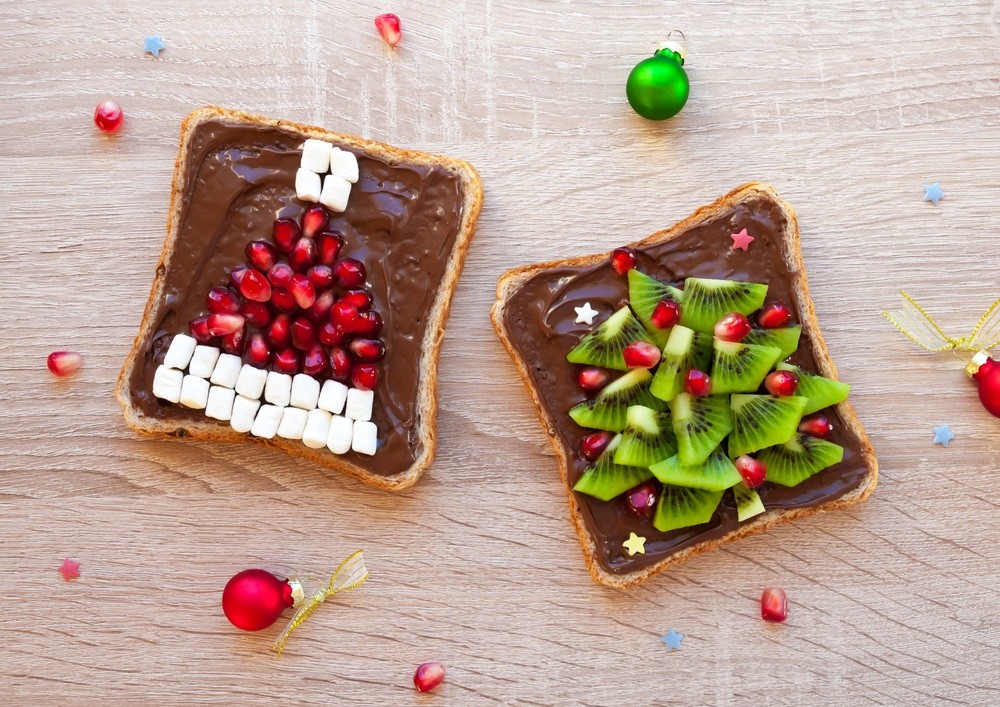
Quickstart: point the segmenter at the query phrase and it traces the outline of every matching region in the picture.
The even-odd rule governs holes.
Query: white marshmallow
[[[332,418],[327,444],[331,452],[338,454],[343,454],[349,451],[351,448],[354,431],[354,423],[345,417],[337,415]]]
[[[241,395],[237,395],[234,402],[230,423],[233,429],[238,432],[245,433],[251,430],[258,410],[260,406],[259,400],[248,398]]]
[[[286,407],[289,403],[292,384],[292,376],[274,371],[268,372],[264,392],[264,401],[280,407]]]
[[[323,383],[317,406],[322,409],[336,415],[341,413],[348,395],[348,389],[346,385],[337,381],[332,380],[328,380]]]
[[[283,408],[275,405],[263,405],[259,410],[256,416],[250,431],[252,435],[267,439],[273,438],[277,432],[282,416]]]
[[[316,408],[320,391],[320,385],[317,380],[306,374],[298,374],[293,377],[290,395],[290,405],[296,407],[309,411]]]
[[[356,388],[352,388],[347,392],[345,416],[354,420],[361,420],[366,421],[371,419],[373,404],[374,392],[370,390],[363,390]]]
[[[296,173],[295,186],[297,197],[304,201],[319,202],[321,194],[321,180],[320,175],[307,169],[299,168]]]
[[[181,390],[180,399],[180,403],[185,406],[194,409],[203,409],[206,407],[208,398],[210,385],[207,380],[198,376],[190,375],[186,375],[183,380]]]
[[[332,417],[328,412],[319,409],[315,409],[308,412],[306,425],[302,437],[302,442],[308,447],[314,449],[319,449],[327,445]]]
[[[336,212],[342,212],[346,210],[351,190],[351,183],[346,180],[342,177],[335,175],[326,175],[321,194],[319,198],[319,202]]]
[[[307,139],[303,145],[301,161],[300,166],[313,172],[321,174],[325,173],[329,170],[332,144],[321,140],[313,139]]]
[[[176,403],[180,401],[182,386],[184,375],[182,371],[167,367],[166,365],[161,365],[155,371],[153,380],[152,389],[153,395],[157,398],[165,400],[169,402]]]
[[[283,408],[283,414],[277,431],[277,435],[283,438],[295,440],[301,440],[306,426],[308,416],[308,412],[299,408],[289,407]]]
[[[232,388],[214,385],[210,389],[205,410],[206,417],[222,421],[229,421],[232,415],[234,402],[236,394]]]
[[[163,361],[163,365],[169,368],[184,370],[188,365],[195,350],[197,342],[194,338],[184,334],[178,334],[173,337]]]
[[[359,453],[371,456],[375,454],[377,450],[377,428],[375,424],[369,421],[355,420],[354,427],[352,445],[352,449]]]
[[[222,386],[228,388],[235,388],[242,366],[242,361],[240,357],[232,354],[221,354],[212,373],[210,380],[214,385]]]
[[[351,183],[356,183],[359,178],[359,169],[356,155],[350,151],[342,150],[337,147],[333,147],[329,156],[330,168],[330,172],[334,175],[338,176]]]
[[[188,371],[190,375],[196,376],[201,378],[208,379],[212,374],[220,355],[220,350],[214,347],[202,345],[197,345],[190,362]]]
[[[256,399],[260,398],[265,386],[268,375],[267,371],[245,364],[239,373],[235,387],[236,392],[245,397]]]

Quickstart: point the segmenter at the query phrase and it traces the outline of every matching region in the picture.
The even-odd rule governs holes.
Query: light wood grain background
[[[982,411],[955,358],[917,352],[878,316],[904,286],[961,334],[998,293],[1000,209],[1000,4],[987,2],[628,2],[621,0],[400,0],[396,2],[5,0],[0,6],[0,688],[6,704],[164,703],[477,704],[1000,704],[1000,476],[1000,422]],[[134,336],[161,242],[179,120],[206,102],[226,105],[469,159],[482,172],[487,202],[454,304],[441,361],[440,449],[436,465],[416,488],[394,496],[257,446],[146,441],[126,429],[112,395],[113,380]],[[512,367],[487,323],[496,279],[509,266],[608,248],[647,235],[749,179],[772,182],[798,211],[812,290],[825,336],[881,461],[880,486],[866,506],[808,519],[697,559],[628,593],[592,583],[572,531],[551,451]],[[225,580],[247,566],[316,574],[363,546],[373,575],[368,585],[315,614],[278,661],[266,650],[277,633],[240,634],[225,621],[218,604]],[[622,94],[627,71],[674,27],[687,33],[692,96],[684,113],[667,124],[648,124],[631,113]],[[787,625],[764,625],[757,616],[760,589],[773,582],[786,588],[792,605]],[[103,137],[91,125],[92,108],[106,96],[120,99],[129,121],[122,135]],[[43,364],[49,350],[81,350],[86,367],[74,380],[54,381]],[[443,660],[448,679],[434,696],[416,696],[410,678],[418,662]],[[389,51],[374,32],[372,17],[388,9],[403,16],[405,43]],[[161,34],[168,47],[158,60],[141,54],[143,33]],[[948,195],[938,207],[922,202],[922,184],[938,179]],[[686,634],[683,652],[668,653],[658,639],[670,626]],[[81,561],[82,578],[66,583],[55,570],[66,555]],[[932,426],[947,422],[957,437],[947,449],[932,445]]]

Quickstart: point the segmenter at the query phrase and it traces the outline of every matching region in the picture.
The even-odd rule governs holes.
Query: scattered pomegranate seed
[[[377,336],[381,330],[383,325],[381,316],[377,312],[371,311],[359,313],[353,329],[355,333],[371,336]]]
[[[208,318],[208,332],[210,336],[226,336],[243,328],[245,323],[244,317],[238,314],[211,314]]]
[[[316,342],[316,332],[315,325],[306,318],[300,317],[293,321],[290,328],[291,341],[294,348],[303,351],[310,349]]]
[[[355,306],[341,300],[334,303],[330,311],[330,321],[341,328],[344,332],[351,332],[359,318],[359,312]]]
[[[337,326],[329,322],[325,322],[318,328],[317,337],[321,344],[328,346],[336,346],[343,342],[345,335]]]
[[[221,342],[221,347],[224,352],[229,354],[238,355],[242,354],[244,346],[244,340],[246,332],[246,328],[242,328],[232,333],[223,336]]]
[[[816,437],[825,439],[833,430],[833,426],[825,414],[817,414],[809,417],[803,418],[798,427],[799,432]]]
[[[346,350],[339,347],[334,347],[330,353],[330,365],[331,375],[338,380],[345,381],[350,377],[352,370],[353,364]]]
[[[297,241],[288,257],[288,263],[296,272],[303,273],[307,272],[316,262],[316,244],[314,240],[308,236],[304,236]]]
[[[261,272],[249,267],[240,280],[239,287],[240,292],[246,299],[259,302],[266,302],[271,299],[272,291],[271,284]]]
[[[770,329],[787,327],[791,320],[792,314],[789,308],[783,303],[777,302],[765,304],[758,314],[758,322],[761,327]]]
[[[264,368],[269,364],[272,352],[270,347],[262,334],[258,332],[254,332],[248,337],[246,349],[247,362],[259,368]]]
[[[352,371],[351,376],[352,382],[355,387],[364,390],[374,390],[377,384],[378,375],[376,366],[371,363],[362,363],[355,366]]]
[[[651,368],[655,366],[659,363],[661,356],[661,352],[659,348],[653,344],[645,341],[636,341],[625,347],[623,354],[626,365],[630,368]]]
[[[387,13],[375,17],[374,22],[376,28],[383,40],[391,47],[397,46],[401,40],[401,25],[400,18],[396,15],[391,13]]]
[[[240,301],[237,294],[227,287],[215,287],[210,290],[206,297],[206,307],[210,313],[215,313],[234,314],[240,312]]]
[[[654,309],[651,316],[651,320],[654,326],[660,329],[665,329],[673,327],[679,321],[681,314],[681,309],[680,304],[672,300],[661,300]]]
[[[273,288],[271,298],[271,303],[275,309],[288,314],[293,313],[297,310],[298,306],[295,298],[289,290],[284,288]]]
[[[332,292],[326,291],[319,295],[314,302],[308,309],[306,313],[311,320],[318,324],[328,320],[330,310],[334,302],[334,296]]]
[[[373,299],[371,293],[363,289],[355,289],[347,292],[341,296],[340,300],[353,305],[360,311],[364,311],[370,308],[373,303]]]
[[[245,248],[245,253],[249,263],[262,272],[267,272],[276,264],[278,256],[278,250],[273,244],[262,240],[256,240],[248,243]]]
[[[588,461],[595,461],[604,451],[613,438],[613,433],[604,431],[590,433],[582,437],[579,444],[581,456]]]
[[[272,233],[272,239],[278,250],[284,253],[290,253],[298,239],[302,236],[302,232],[298,223],[292,219],[278,219],[274,221]]]
[[[115,100],[108,100],[98,104],[95,110],[93,119],[96,126],[102,131],[108,133],[112,133],[118,131],[122,126],[124,119],[124,114],[120,105]]]
[[[298,306],[303,309],[307,309],[313,305],[316,300],[316,290],[309,278],[301,274],[296,274],[293,278],[288,288],[289,293],[293,296]],[[305,241],[304,237],[300,242]]]
[[[313,238],[326,227],[329,221],[329,215],[324,207],[318,205],[310,208],[301,217],[302,234],[307,237]]]
[[[275,348],[285,348],[291,345],[291,335],[290,331],[291,323],[291,319],[288,314],[279,314],[267,329],[266,338]]]
[[[765,387],[772,395],[779,396],[790,396],[794,394],[799,384],[799,379],[795,372],[780,370],[769,373],[764,382]]]
[[[270,322],[273,314],[267,305],[259,302],[248,301],[243,303],[239,311],[248,323],[259,328],[265,328]]]
[[[721,318],[715,326],[714,333],[715,337],[723,341],[736,342],[742,341],[750,332],[751,326],[746,316],[739,313],[734,312],[727,314]]]
[[[656,504],[658,496],[658,485],[652,481],[648,481],[635,487],[626,493],[626,504],[628,509],[634,514],[641,517],[649,514],[654,508]]]
[[[711,379],[709,375],[697,369],[690,369],[685,376],[685,390],[690,394],[697,397],[703,397],[711,394]]]
[[[332,268],[327,265],[320,264],[312,266],[307,272],[307,277],[317,290],[324,290],[328,289],[332,286],[334,278]]]
[[[767,471],[764,463],[754,458],[747,455],[743,455],[734,460],[734,465],[741,476],[744,482],[748,487],[753,488],[759,487],[764,482]]]
[[[267,276],[272,285],[275,287],[287,288],[296,272],[286,263],[277,263],[268,271]]]
[[[72,375],[77,372],[82,365],[83,360],[80,353],[68,351],[57,351],[49,354],[47,358],[47,366],[51,373],[59,377],[67,377]]]
[[[251,269],[245,265],[236,265],[230,272],[230,279],[233,285],[238,289],[241,282],[246,274]]]
[[[299,353],[293,349],[289,348],[284,348],[276,353],[274,359],[274,369],[279,372],[291,375],[295,374],[299,372]]]
[[[333,267],[334,275],[340,287],[350,289],[363,287],[367,276],[365,266],[359,261],[352,258],[346,258],[337,262]]]
[[[352,341],[349,346],[350,351],[359,361],[368,362],[375,362],[381,360],[385,354],[385,345],[381,340],[359,338]]]
[[[763,620],[773,622],[784,622],[787,617],[787,596],[783,589],[776,587],[768,587],[763,590],[761,598],[761,616]]]
[[[594,367],[587,367],[579,370],[577,381],[581,389],[589,393],[595,392],[601,389],[607,384],[609,377],[608,372],[602,369]]]
[[[189,323],[189,329],[191,336],[201,343],[207,342],[211,340],[212,336],[209,332],[208,321],[210,315],[205,315],[191,320]]]
[[[322,375],[326,372],[328,363],[327,354],[321,345],[315,344],[304,354],[302,367],[303,373],[307,374],[314,377],[318,377]]]
[[[637,260],[637,254],[632,248],[622,247],[614,250],[611,255],[610,260],[611,265],[616,272],[620,275],[624,275],[636,266]]]
[[[444,679],[445,675],[445,670],[443,665],[438,662],[428,662],[420,665],[415,672],[414,677],[414,685],[419,692],[428,692],[434,689],[440,685]],[[394,43],[387,41],[392,45]]]
[[[328,231],[320,234],[316,239],[318,255],[317,254],[318,263],[328,266],[332,266],[336,261],[342,248],[345,244],[345,240],[343,236],[335,232]]]

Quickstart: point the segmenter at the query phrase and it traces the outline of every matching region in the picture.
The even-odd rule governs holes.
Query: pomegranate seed
[[[323,265],[332,266],[336,261],[345,242],[343,236],[338,233],[329,231],[320,234],[317,239],[318,262]]]
[[[415,672],[414,677],[414,685],[419,692],[428,692],[439,686],[444,679],[445,675],[445,670],[443,665],[438,662],[428,662],[420,665]],[[395,44],[387,39],[385,40],[391,45]]]
[[[742,341],[750,332],[751,326],[746,316],[739,313],[734,312],[728,314],[721,318],[715,326],[714,332],[715,337],[723,341],[736,342]]]
[[[586,435],[581,438],[579,446],[581,455],[588,461],[595,461],[604,451],[613,438],[613,434],[609,432],[601,431],[591,433]]]
[[[326,372],[328,363],[327,354],[321,345],[317,344],[309,349],[304,355],[302,368],[304,373],[317,378]]]
[[[210,315],[206,315],[190,320],[189,325],[190,335],[198,341],[203,343],[211,340],[212,336],[209,332],[208,321]]]
[[[625,347],[623,354],[626,365],[630,368],[651,368],[655,366],[659,363],[661,356],[661,352],[659,348],[653,344],[645,341],[636,341]]]
[[[787,327],[791,321],[792,315],[790,310],[785,304],[778,302],[766,304],[760,311],[758,315],[758,322],[761,327],[770,329]]]
[[[246,332],[246,328],[242,328],[232,333],[223,336],[221,342],[221,347],[225,353],[236,355],[242,354],[244,346],[244,340]]]
[[[330,355],[330,365],[331,375],[338,380],[345,381],[350,377],[353,365],[347,351],[342,348],[336,347],[331,350]]]
[[[673,327],[679,321],[681,314],[681,309],[680,304],[672,300],[661,300],[654,309],[651,316],[651,320],[654,326],[659,329],[665,329]]]
[[[330,311],[330,321],[341,328],[344,332],[351,332],[359,318],[359,312],[355,306],[341,300],[333,304]]]
[[[375,17],[374,22],[376,28],[383,40],[391,47],[397,46],[401,40],[401,25],[400,18],[396,15],[391,13],[387,13]]]
[[[363,286],[367,276],[365,266],[359,261],[352,258],[346,258],[337,262],[333,268],[335,277],[339,286],[348,289],[359,288]]]
[[[620,275],[624,275],[630,270],[636,266],[637,260],[637,254],[633,249],[626,247],[622,247],[614,250],[611,255],[610,262],[615,271]]]
[[[779,370],[768,374],[764,382],[765,387],[772,395],[779,396],[790,396],[794,394],[799,384],[799,379],[797,375],[790,371]]]
[[[258,332],[254,332],[248,337],[246,351],[247,362],[256,367],[263,368],[267,366],[270,361],[272,352],[270,347],[262,334]]]
[[[309,280],[317,290],[326,290],[333,286],[333,272],[330,266],[320,264],[312,266],[306,273]]]
[[[768,587],[763,590],[761,598],[761,616],[763,620],[773,622],[784,622],[787,617],[787,596],[783,589],[776,587]]]
[[[290,283],[295,272],[287,263],[277,263],[267,272],[268,280],[275,287],[287,288]]]
[[[598,391],[606,385],[610,376],[605,370],[594,367],[588,367],[580,370],[577,377],[578,384],[582,390],[591,393]]]
[[[238,289],[241,282],[246,274],[251,269],[247,266],[243,265],[236,265],[230,272],[230,279],[232,284]]]
[[[107,100],[97,105],[95,110],[93,119],[96,126],[102,131],[108,133],[113,133],[120,129],[123,123],[124,115],[121,107],[115,100]]]
[[[303,236],[295,245],[292,251],[288,256],[288,263],[296,272],[303,273],[307,272],[314,264],[316,260],[316,244],[314,240],[307,236]]]
[[[382,328],[382,318],[377,312],[371,311],[359,313],[353,329],[355,333],[371,336],[377,336]]]
[[[248,323],[259,328],[264,328],[270,323],[272,315],[271,311],[267,305],[259,302],[248,301],[243,303],[240,312],[244,317]]]
[[[364,390],[374,390],[377,384],[378,375],[376,366],[372,363],[361,363],[354,367],[351,374],[351,379],[354,387]]]
[[[304,236],[311,238],[315,236],[326,227],[329,221],[329,215],[324,207],[317,205],[309,209],[302,215],[301,220],[302,232]]]
[[[206,307],[210,313],[233,314],[240,312],[240,301],[237,294],[227,287],[215,287],[210,290],[206,297]]]
[[[59,377],[67,377],[77,372],[82,365],[83,360],[80,353],[68,351],[57,351],[50,354],[47,358],[47,367],[53,374]]]
[[[316,290],[309,278],[301,274],[296,274],[289,285],[288,290],[295,300],[297,305],[303,309],[307,309],[315,303],[316,299]]]
[[[301,237],[302,233],[298,223],[292,219],[278,219],[274,221],[272,233],[272,239],[278,250],[284,253],[290,253],[298,239]]]
[[[271,297],[271,303],[275,309],[285,313],[294,313],[298,307],[296,299],[288,289],[282,288],[274,288]]]
[[[272,244],[262,240],[250,241],[246,246],[245,253],[249,263],[262,272],[267,272],[276,264],[278,256],[278,249]]]
[[[360,338],[352,341],[349,346],[351,353],[359,360],[365,362],[373,362],[381,360],[385,354],[385,345],[381,340],[375,339],[366,339]]]
[[[309,318],[318,324],[328,320],[330,310],[334,302],[334,297],[332,292],[327,291],[318,296],[313,304],[308,309],[306,313]]]
[[[336,346],[343,342],[345,335],[337,326],[329,322],[320,325],[317,335],[318,340],[323,344],[327,346]]]
[[[697,369],[690,369],[685,376],[685,389],[688,393],[697,397],[703,397],[711,394],[711,380],[709,375]]]
[[[759,487],[764,481],[767,473],[766,467],[763,462],[747,455],[743,455],[734,460],[734,465],[741,476],[744,482],[748,487],[753,488]]]
[[[293,349],[289,348],[284,348],[276,353],[274,359],[274,369],[279,372],[291,375],[295,374],[299,372],[299,353]]]
[[[635,487],[627,492],[626,499],[627,508],[634,514],[641,517],[649,514],[654,508],[656,504],[658,495],[658,486],[652,481],[648,481]]]
[[[346,302],[355,306],[360,311],[364,311],[370,308],[374,302],[372,296],[367,290],[361,289],[356,289],[347,292],[341,296],[340,301]]]
[[[245,321],[244,317],[238,314],[211,314],[208,318],[208,332],[210,336],[225,336],[233,333],[243,328]]]
[[[294,320],[290,328],[291,341],[294,348],[303,351],[310,349],[316,342],[316,330],[314,324],[304,317],[301,317]]]
[[[803,433],[820,438],[826,438],[833,430],[833,426],[825,415],[819,414],[802,419],[797,429]]]
[[[246,299],[259,302],[266,302],[271,299],[272,291],[271,285],[265,276],[259,271],[249,268],[244,274],[239,284],[239,288],[240,292]]]
[[[291,323],[291,318],[286,314],[279,314],[267,329],[266,338],[275,348],[287,348],[291,343],[291,335],[290,331]]]

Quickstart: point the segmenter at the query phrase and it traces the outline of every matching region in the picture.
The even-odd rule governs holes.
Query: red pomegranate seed
[[[383,325],[381,317],[377,312],[371,311],[359,313],[353,329],[354,333],[370,336],[377,336],[381,330]]]
[[[636,266],[637,260],[637,254],[632,248],[622,247],[614,250],[611,255],[610,262],[614,270],[620,275],[624,275],[630,270]]]
[[[817,414],[812,416],[804,418],[800,423],[798,427],[799,432],[820,438],[826,438],[833,430],[833,426],[825,415],[821,414]]]
[[[303,373],[307,374],[314,377],[318,377],[322,375],[326,372],[328,363],[327,354],[321,345],[315,344],[304,354],[302,367]]]
[[[626,365],[630,368],[651,368],[655,366],[659,363],[661,356],[661,352],[659,348],[653,344],[645,341],[636,341],[625,347],[623,354]]]
[[[259,302],[248,301],[243,303],[240,312],[244,317],[248,323],[259,328],[264,328],[270,323],[272,316],[271,311],[267,305]]]
[[[757,318],[758,322],[761,327],[770,329],[787,327],[791,321],[792,315],[790,310],[784,303],[776,302],[765,304],[760,311]]]
[[[271,303],[275,309],[285,313],[294,313],[298,307],[297,302],[295,298],[288,289],[282,288],[274,288],[271,297]]]
[[[681,309],[680,304],[672,300],[661,300],[656,306],[653,311],[651,317],[652,324],[659,329],[667,329],[672,327],[679,321],[681,314]]]
[[[233,285],[238,289],[241,282],[246,274],[251,269],[247,266],[243,265],[236,265],[230,272],[230,279]]]
[[[301,274],[296,274],[289,285],[288,290],[295,300],[299,308],[307,309],[313,305],[316,300],[316,290],[309,278]]]
[[[345,381],[350,377],[353,365],[349,355],[345,349],[338,347],[334,347],[330,353],[330,365],[331,375],[338,380]]]
[[[278,219],[274,221],[272,233],[272,239],[278,250],[284,253],[290,253],[295,244],[302,234],[301,229],[296,221],[292,219]]]
[[[709,375],[697,369],[690,369],[685,376],[685,389],[688,393],[697,397],[703,397],[711,394],[711,380]]]
[[[799,384],[799,379],[795,372],[780,370],[768,374],[764,382],[765,387],[772,395],[779,396],[790,396],[794,394]]]
[[[350,332],[354,330],[354,326],[359,318],[359,312],[355,306],[341,300],[333,304],[330,311],[330,321],[346,332]]]
[[[198,341],[203,343],[211,340],[212,336],[209,332],[208,321],[210,315],[206,315],[190,320],[189,325],[190,335]]]
[[[734,460],[734,465],[741,476],[744,482],[748,487],[753,488],[759,487],[764,482],[767,471],[764,463],[754,458],[747,455],[743,455]]]
[[[313,238],[326,227],[329,221],[329,215],[324,207],[318,205],[310,208],[301,217],[302,234],[307,237]]]
[[[318,252],[317,257],[319,263],[327,266],[331,266],[335,263],[346,240],[338,233],[328,231],[320,234],[316,239]]]
[[[250,268],[244,274],[239,284],[239,288],[240,292],[246,299],[259,302],[266,302],[271,299],[272,291],[271,285],[265,276],[260,271]]]
[[[316,258],[316,244],[314,240],[307,236],[303,236],[295,245],[292,251],[288,256],[288,262],[292,269],[300,273],[305,273],[315,264]]]
[[[210,336],[226,336],[243,328],[245,321],[244,317],[238,314],[211,314],[208,318],[208,332]]]
[[[420,665],[415,672],[414,677],[414,684],[417,690],[422,693],[431,691],[440,685],[444,679],[445,675],[445,670],[443,665],[438,662],[428,662]],[[388,39],[385,40],[391,45],[396,44]]]
[[[307,271],[306,275],[310,281],[317,290],[326,290],[333,286],[333,272],[330,266],[319,264],[312,267]]]
[[[242,328],[232,333],[223,336],[221,342],[221,347],[224,352],[229,354],[238,355],[242,354],[244,347],[244,340],[246,332],[246,328]]]
[[[270,347],[262,334],[258,332],[254,332],[248,337],[246,349],[246,356],[247,362],[256,367],[263,368],[269,364],[272,352]]]
[[[581,389],[589,393],[595,392],[601,389],[607,384],[609,377],[608,372],[602,369],[594,367],[587,367],[579,370],[577,381]]]
[[[367,339],[359,338],[352,341],[349,346],[350,351],[359,361],[368,362],[375,362],[381,360],[385,354],[385,345],[381,340],[375,339]]]
[[[584,459],[591,461],[595,461],[604,451],[613,438],[613,434],[609,432],[601,431],[591,433],[582,437],[580,441],[580,452]]]
[[[714,333],[715,337],[723,341],[734,342],[742,341],[750,332],[751,326],[746,316],[739,313],[734,312],[728,314],[721,318],[715,326]]]
[[[337,262],[333,267],[334,275],[339,286],[348,289],[359,288],[363,286],[367,276],[365,266],[359,261],[352,258],[346,258]]]
[[[278,250],[273,244],[262,240],[256,240],[248,243],[245,248],[245,253],[249,263],[262,272],[267,272],[276,264],[278,256]]]
[[[761,616],[763,620],[773,622],[784,622],[787,617],[787,596],[783,589],[776,587],[768,587],[763,590],[761,598]]]
[[[626,493],[626,504],[628,509],[634,514],[641,517],[649,514],[654,508],[656,504],[658,496],[658,487],[656,483],[652,481],[648,481],[635,487]]]
[[[316,342],[316,330],[314,324],[306,318],[301,317],[294,320],[291,325],[290,331],[292,346],[298,350],[305,351],[311,348]]]
[[[372,363],[361,363],[354,367],[351,374],[351,379],[354,387],[364,390],[374,390],[377,384],[378,375],[376,366]]]
[[[376,28],[383,40],[391,47],[397,46],[401,40],[401,24],[400,19],[397,15],[390,13],[375,16],[374,23]]]
[[[58,351],[50,353],[47,359],[47,367],[53,374],[59,377],[67,377],[72,375],[78,371],[82,365],[83,360],[80,353],[68,351]]]
[[[371,293],[363,289],[356,289],[347,292],[341,296],[340,301],[346,302],[355,306],[360,311],[364,311],[368,309],[373,305],[373,299]]]
[[[326,291],[319,295],[306,313],[309,318],[318,324],[328,320],[330,310],[334,302],[334,296],[332,292]]]
[[[270,282],[275,287],[287,288],[290,283],[295,272],[288,263],[277,263],[269,270],[267,275]]]
[[[269,342],[276,348],[285,348],[291,345],[291,335],[290,331],[291,323],[291,319],[288,314],[279,314],[267,329],[266,336]]]
[[[234,314],[240,312],[240,302],[237,294],[227,287],[215,287],[209,291],[206,297],[206,307],[210,313]]]
[[[274,359],[274,369],[279,372],[291,375],[298,373],[300,360],[299,353],[293,349],[289,348],[284,348],[276,353]]]
[[[317,335],[318,340],[323,344],[327,346],[336,346],[343,342],[345,335],[337,326],[329,322],[322,324],[319,328]]]
[[[93,119],[96,126],[102,131],[108,133],[113,133],[120,129],[123,123],[124,115],[121,107],[115,100],[107,100],[97,105],[95,110]]]

